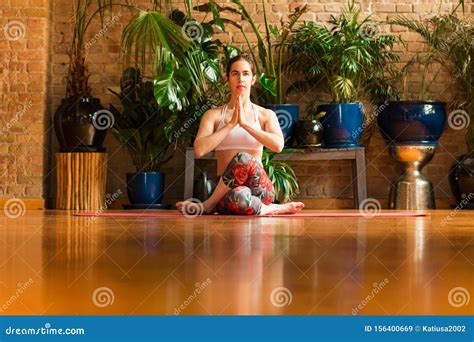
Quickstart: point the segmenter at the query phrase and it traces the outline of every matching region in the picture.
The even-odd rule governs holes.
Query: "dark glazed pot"
[[[321,145],[323,132],[323,126],[319,121],[315,120],[299,120],[295,132],[295,138],[297,147],[313,146],[317,146]]]
[[[474,209],[474,157],[473,152],[468,154],[459,156],[450,168],[449,178],[451,190],[456,199],[456,206],[460,209]]]
[[[61,104],[56,111],[54,115],[54,125],[55,131],[60,147],[60,152],[95,152],[104,151],[103,143],[107,132],[107,126],[101,126],[101,122],[97,121],[98,113],[105,111],[101,105],[99,99],[95,98],[87,98],[69,97],[62,100]]]

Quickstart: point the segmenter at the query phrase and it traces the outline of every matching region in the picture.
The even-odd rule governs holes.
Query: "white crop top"
[[[235,149],[254,150],[263,150],[263,145],[248,132],[237,124],[228,134],[222,141],[215,149],[216,151],[223,150]],[[253,103],[252,106],[254,110],[255,118],[255,123],[251,126],[261,128],[256,107]],[[224,122],[225,114],[227,110],[227,104],[223,107],[221,115],[221,120],[218,129],[222,128],[225,124]]]

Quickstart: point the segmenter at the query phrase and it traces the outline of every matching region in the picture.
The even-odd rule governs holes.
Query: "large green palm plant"
[[[141,78],[135,81],[136,87],[144,87],[149,91],[151,87],[154,105],[148,104],[148,91],[146,97],[135,96],[133,103],[127,102],[128,92],[117,94],[121,98],[124,109],[119,115],[114,132],[119,139],[129,150],[137,168],[142,171],[158,171],[171,146],[177,147],[191,140],[199,124],[201,115],[215,103],[225,96],[222,85],[224,81],[219,70],[219,42],[213,39],[213,31],[204,26],[198,26],[199,35],[195,37],[187,37],[185,29],[187,24],[198,25],[196,21],[177,10],[164,14],[164,9],[155,1],[151,10],[139,10],[122,32],[122,49],[124,65],[127,72],[134,70],[137,75],[143,74],[143,79],[148,78],[153,81],[142,82]]]
[[[460,6],[464,8],[464,1],[461,0],[455,8],[449,13],[432,16],[426,19],[416,20],[403,16],[395,18],[391,23],[403,26],[419,34],[425,41],[427,45],[427,50],[417,55],[408,64],[420,63],[421,72],[421,85],[418,98],[425,99],[429,97],[428,91],[430,84],[436,81],[436,76],[440,71],[445,70],[451,75],[452,79],[451,83],[446,85],[446,89],[450,89],[454,83],[457,87],[456,97],[450,107],[465,110],[469,115],[471,124],[468,129],[467,142],[469,151],[474,150],[474,129],[472,123],[474,119],[474,28],[472,19],[460,18],[457,12]],[[430,75],[428,69],[433,63],[438,65],[437,73]],[[406,94],[406,81],[404,83],[402,94]],[[406,75],[405,70],[401,72]]]
[[[77,0],[73,2],[74,10],[73,17],[74,21],[73,32],[71,43],[71,48],[68,52],[70,61],[68,72],[66,90],[66,97],[72,96],[75,97],[91,97],[91,88],[88,83],[89,79],[89,74],[86,62],[85,48],[86,40],[86,35],[91,24],[98,14],[103,25],[106,11],[111,10],[114,5],[113,0]]]
[[[213,16],[213,20],[211,23],[216,25],[220,30],[225,31],[225,24],[233,25],[238,28],[245,39],[248,50],[253,59],[261,89],[259,96],[259,102],[266,104],[281,104],[285,102],[283,87],[283,75],[284,53],[291,31],[302,15],[308,11],[307,5],[296,7],[294,11],[289,15],[287,21],[282,21],[280,25],[270,23],[267,17],[266,4],[265,0],[261,1],[264,24],[264,28],[263,33],[254,19],[255,15],[252,15],[241,0],[229,0],[235,7],[217,4],[214,0],[211,0],[208,4],[195,7],[198,11],[211,12]],[[234,20],[221,17],[221,13],[226,13],[230,13],[240,15],[242,21],[248,23],[257,42],[256,47],[251,43],[245,26],[240,22]]]
[[[400,59],[392,51],[392,47],[399,39],[393,35],[377,34],[377,23],[371,21],[371,17],[361,18],[361,8],[351,0],[338,17],[332,16],[329,27],[313,22],[308,22],[295,30],[295,34],[288,43],[290,54],[288,69],[296,75],[304,75],[304,79],[298,81],[292,84],[290,91],[300,91],[310,88],[323,87],[331,97],[333,102],[356,102],[366,91],[375,98],[380,97],[380,92],[389,93],[393,90],[384,84],[383,79],[384,74],[390,71],[390,64]]]
[[[450,44],[447,44],[449,60],[450,60],[449,68],[458,88],[457,97],[454,106],[464,110],[469,114],[469,125],[466,140],[469,151],[474,151],[474,26],[472,21],[460,21],[458,17],[451,18],[456,25],[451,35],[452,39],[448,39]]]
[[[398,75],[393,84],[398,90],[397,97],[408,98],[415,98],[409,91],[408,86],[408,77],[412,71],[412,66],[417,66],[416,72],[420,75],[420,84],[419,91],[416,93],[416,100],[425,100],[430,99],[429,88],[436,80],[438,74],[444,70],[451,69],[450,63],[452,62],[450,58],[451,48],[454,46],[452,41],[453,35],[459,26],[455,12],[461,3],[450,13],[445,15],[435,15],[425,19],[415,19],[405,16],[399,16],[389,21],[390,24],[399,25],[417,33],[422,37],[427,45],[425,50],[415,54],[412,59],[407,62],[404,67],[399,70]],[[436,73],[432,73],[432,68],[436,68]]]

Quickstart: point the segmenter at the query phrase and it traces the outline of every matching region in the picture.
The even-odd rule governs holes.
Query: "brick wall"
[[[21,20],[26,27],[25,37],[17,41],[8,41],[0,34],[0,70],[2,91],[1,106],[4,124],[14,116],[20,105],[26,105],[30,99],[33,106],[22,115],[21,124],[16,125],[0,137],[0,175],[4,181],[0,183],[0,195],[7,197],[51,197],[51,179],[45,176],[52,170],[51,162],[57,143],[50,125],[52,115],[65,94],[65,77],[67,72],[72,13],[72,3],[67,0],[45,1],[35,0],[3,0],[4,6],[0,10],[3,26],[10,20]],[[348,184],[350,180],[350,165],[344,161],[300,163],[294,166],[302,188],[300,196],[312,207],[340,207],[351,206],[352,193]],[[87,52],[93,95],[100,98],[104,106],[118,102],[108,93],[107,88],[118,87],[121,70],[119,56],[120,34],[130,16],[127,10],[115,9],[113,15],[120,15],[120,20],[106,31],[105,35],[93,42]],[[367,150],[368,195],[385,203],[390,183],[399,176],[400,168],[390,157],[380,134],[375,130]],[[425,174],[433,181],[437,198],[444,207],[452,200],[447,179],[449,167],[455,156],[465,152],[464,131],[454,131],[447,127],[440,142],[440,146],[433,160],[425,170]],[[391,1],[364,1],[360,2],[366,14],[373,13],[376,20],[384,21],[399,14],[418,17],[439,9],[446,11],[453,7],[454,0],[441,2],[397,0]],[[129,156],[109,134],[105,143],[109,151],[108,193],[115,193],[119,188],[125,195],[124,174],[134,170]],[[162,171],[166,172],[166,201],[171,202],[182,197],[184,178],[184,157],[182,151],[176,151],[173,160],[164,166]],[[305,19],[325,21],[332,14],[336,14],[347,1],[313,0],[307,2],[311,10],[305,15]],[[267,7],[272,22],[277,22],[280,17],[302,2],[286,0],[272,0]],[[404,60],[421,47],[419,36],[401,29],[382,25],[381,31],[399,31],[409,43]],[[219,35],[222,39],[238,45],[243,43],[243,35],[231,29],[229,33]],[[448,81],[447,75],[442,75],[430,90],[438,93]],[[244,1],[252,12],[261,13],[260,0]],[[297,98],[304,112],[305,104],[310,98],[309,94],[300,94]],[[90,30],[90,39],[99,31],[97,21]],[[199,168],[213,169],[213,164],[200,161]],[[449,100],[450,91],[442,91],[442,100]],[[474,8],[470,2],[466,0],[468,13]],[[134,2],[146,7],[149,1]],[[416,70],[411,83],[417,83]],[[45,178],[48,185],[43,189]],[[255,16],[261,20],[263,16]]]
[[[44,193],[44,183],[47,172],[47,150],[46,145],[48,133],[46,122],[48,116],[46,108],[48,88],[47,83],[47,66],[49,58],[49,0],[2,0],[0,8],[0,105],[1,127],[2,131],[0,135],[0,197],[21,197],[36,200],[34,205],[42,205],[42,200]]]

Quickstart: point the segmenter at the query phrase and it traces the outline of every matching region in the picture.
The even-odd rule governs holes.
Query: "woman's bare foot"
[[[261,210],[259,215],[269,215],[290,214],[294,214],[300,211],[304,208],[304,203],[300,202],[288,202],[290,203],[280,204],[272,204],[268,205],[262,204]]]
[[[215,212],[215,207],[210,207],[207,201],[201,202],[197,201],[184,201],[178,202],[175,204],[178,211],[182,213],[183,215],[188,216],[197,216],[205,214],[210,214]]]

